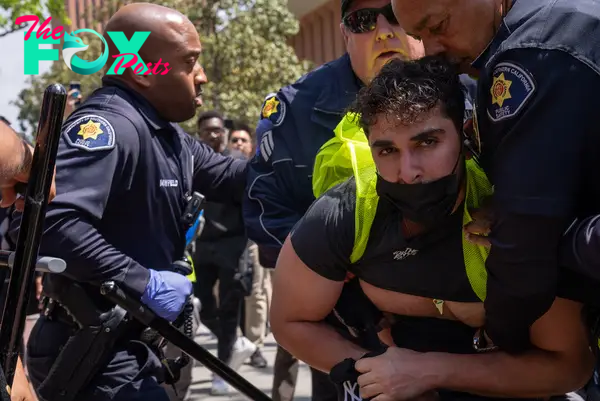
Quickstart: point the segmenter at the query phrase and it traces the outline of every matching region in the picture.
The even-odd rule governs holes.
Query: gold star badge
[[[503,107],[503,102],[508,99],[512,97],[509,90],[512,83],[512,81],[505,79],[503,72],[498,77],[494,77],[490,92],[492,96],[492,104],[496,104],[500,107]]]
[[[91,139],[89,138],[96,140],[100,134],[104,134],[100,127],[100,123],[94,123],[91,119],[85,124],[80,125],[80,131],[76,135],[82,136],[84,140]]]
[[[263,118],[269,118],[270,116],[278,111],[277,108],[279,104],[279,101],[274,97],[273,97],[266,101],[262,111],[262,114]]]

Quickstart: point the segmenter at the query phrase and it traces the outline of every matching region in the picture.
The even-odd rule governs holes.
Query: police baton
[[[109,281],[102,284],[100,289],[101,293],[112,302],[123,308],[137,320],[143,324],[155,330],[168,341],[179,348],[184,352],[201,363],[211,371],[223,379],[249,398],[254,401],[272,401],[271,398],[205,349],[165,320],[159,317],[147,307],[127,294],[112,281]]]
[[[6,379],[8,392],[12,385],[15,373],[19,349],[23,336],[27,311],[27,304],[31,293],[35,270],[38,263],[38,253],[44,226],[45,214],[54,173],[57,152],[67,95],[65,88],[58,84],[52,84],[46,88],[43,99],[41,113],[38,124],[35,149],[25,196],[25,204],[13,259],[10,264],[14,265],[11,271],[5,305],[0,326],[0,363]]]

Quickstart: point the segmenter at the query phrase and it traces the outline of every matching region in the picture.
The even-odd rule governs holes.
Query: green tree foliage
[[[0,0],[0,37],[5,36],[11,33],[24,29],[26,25],[16,25],[15,21],[17,17],[25,15],[36,15],[43,19],[44,9],[44,5],[42,1],[38,0]],[[62,21],[66,21],[65,7],[64,6],[65,2],[60,0],[49,0],[44,3],[48,13],[54,17]]]
[[[292,47],[287,44],[288,40],[299,31],[299,23],[287,7],[287,0],[162,0],[155,3],[174,8],[188,16],[195,25],[200,35],[203,49],[200,61],[210,82],[203,87],[204,106],[197,111],[217,109],[229,117],[242,120],[252,125],[257,122],[262,103],[266,95],[296,80],[312,66],[307,62],[298,60]],[[34,126],[38,118],[42,91],[49,84],[57,82],[67,85],[70,80],[80,81],[84,97],[100,85],[101,73],[85,76],[75,74],[67,68],[61,57],[46,74],[30,78],[28,87],[20,93],[16,104],[20,109],[19,119],[22,127]],[[99,41],[94,48],[90,42],[90,47],[82,57],[92,61],[100,54]],[[194,118],[182,124],[190,133],[194,131]]]

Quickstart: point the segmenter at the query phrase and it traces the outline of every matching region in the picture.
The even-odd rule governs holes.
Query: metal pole
[[[45,89],[37,133],[35,149],[25,197],[25,205],[15,251],[14,266],[11,273],[0,331],[0,362],[4,372],[8,386],[12,386],[15,373],[19,347],[22,340],[25,324],[27,303],[31,293],[38,253],[43,231],[45,214],[55,167],[56,157],[67,96],[67,92],[63,86],[58,84],[52,84]]]
[[[270,397],[245,379],[227,365],[186,335],[170,324],[164,319],[157,317],[151,310],[141,303],[128,295],[112,281],[102,284],[101,289],[101,293],[112,302],[123,308],[137,320],[143,324],[154,329],[168,341],[179,348],[184,352],[201,363],[211,371],[219,376],[253,401],[272,401]]]

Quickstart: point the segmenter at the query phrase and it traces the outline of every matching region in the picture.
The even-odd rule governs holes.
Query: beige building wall
[[[290,40],[290,45],[293,46],[299,58],[309,60],[319,65],[339,57],[344,54],[345,48],[342,35],[339,28],[341,17],[340,6],[341,0],[289,0],[288,6],[300,21],[300,32]],[[102,32],[104,27],[102,22],[94,24],[93,20],[101,20],[101,11],[106,8],[109,16],[117,10],[120,5],[128,3],[128,0],[65,0],[65,7],[72,24],[65,29],[69,32],[84,28],[89,28]]]
[[[289,0],[289,8],[296,15],[300,22],[300,32],[292,39],[290,44],[293,46],[299,58],[310,60],[317,65],[336,59],[345,53],[345,47],[342,35],[339,27],[341,19],[341,0]]]

